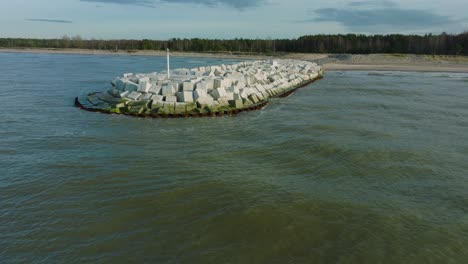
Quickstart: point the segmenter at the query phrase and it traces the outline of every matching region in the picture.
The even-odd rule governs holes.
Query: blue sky
[[[52,38],[60,37],[66,34],[70,36],[79,35],[85,38],[108,39],[128,38],[137,39],[166,39],[174,37],[189,38],[195,37],[210,38],[294,38],[308,34],[363,33],[367,34],[384,33],[405,33],[418,34],[446,32],[451,33],[459,33],[468,29],[467,0],[448,0],[444,1],[426,0],[379,0],[375,1],[357,0],[349,1],[331,0],[327,1],[305,0],[163,0],[0,0],[0,37],[19,37]]]

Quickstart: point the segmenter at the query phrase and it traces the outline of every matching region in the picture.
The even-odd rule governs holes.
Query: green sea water
[[[447,73],[358,72],[326,72],[324,79],[299,90],[290,97],[275,100],[264,109],[232,117],[175,119],[143,119],[86,112],[73,107],[74,96],[110,87],[109,80],[125,72],[163,71],[166,59],[157,57],[14,54],[0,53],[0,263],[466,263],[468,254],[468,75]],[[217,59],[173,58],[174,67],[191,67],[235,62]]]

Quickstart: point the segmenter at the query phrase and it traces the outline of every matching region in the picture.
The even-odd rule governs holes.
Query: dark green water
[[[440,73],[408,73],[328,72],[324,79],[284,99],[276,100],[263,110],[232,117],[197,119],[142,119],[85,112],[72,107],[74,97],[80,93],[104,89],[112,78],[125,72],[145,72],[164,69],[164,58],[149,57],[0,54],[0,263],[123,263],[127,262],[178,263],[466,263],[468,254],[468,75]],[[230,62],[212,59],[174,58],[173,67],[188,67]]]

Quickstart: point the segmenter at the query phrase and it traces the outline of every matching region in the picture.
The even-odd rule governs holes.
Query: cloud
[[[154,2],[149,0],[79,0],[82,2],[90,2],[97,3],[112,4],[131,5],[149,7],[154,7]]]
[[[313,11],[317,16],[316,18],[307,20],[301,22],[336,22],[341,24],[349,30],[356,32],[392,32],[410,30],[425,29],[457,23],[449,17],[440,15],[430,11],[415,9],[408,9],[402,8],[390,1],[383,1],[363,1],[353,2],[344,7],[336,8],[321,8]]]
[[[49,19],[26,19],[24,20],[36,22],[40,22],[57,23],[73,23],[72,21],[68,20]]]
[[[209,6],[213,6],[223,5],[232,7],[240,9],[243,9],[248,7],[252,7],[259,6],[264,1],[260,0],[161,0],[168,3],[186,3],[201,4]]]
[[[199,4],[211,7],[215,7],[221,5],[232,7],[236,8],[241,10],[249,7],[253,7],[258,6],[264,2],[264,0],[155,0],[157,1],[149,0],[79,0],[85,2],[92,2],[113,4],[117,4],[130,5],[150,7],[155,7],[157,3],[178,3],[195,4]]]

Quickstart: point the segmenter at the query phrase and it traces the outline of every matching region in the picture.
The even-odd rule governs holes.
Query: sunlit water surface
[[[160,57],[59,55],[0,53],[0,262],[73,263],[105,262],[204,263],[467,263],[468,252],[468,75],[441,73],[359,72],[328,72],[323,80],[315,83],[287,98],[275,100],[265,109],[232,117],[193,119],[143,119],[86,112],[73,107],[74,97],[85,92],[108,89],[110,79],[125,72],[144,72],[164,70],[165,60]],[[190,67],[235,62],[220,59],[173,58],[173,67]]]

